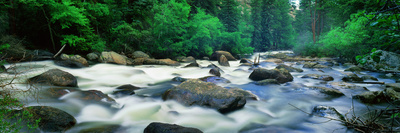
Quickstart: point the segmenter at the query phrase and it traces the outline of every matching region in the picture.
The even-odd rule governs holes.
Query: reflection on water
[[[335,98],[331,98],[320,92],[307,88],[307,86],[314,86],[329,87],[330,82],[340,82],[344,75],[342,73],[346,67],[340,66],[334,66],[330,69],[323,69],[324,73],[314,69],[306,69],[300,64],[286,62],[287,65],[294,64],[292,67],[303,68],[304,72],[292,72],[295,81],[279,85],[257,86],[248,78],[251,72],[250,67],[240,66],[239,61],[229,61],[231,67],[218,66],[224,71],[220,75],[232,82],[230,83],[217,84],[224,87],[238,87],[250,91],[259,97],[260,101],[248,101],[243,109],[227,114],[221,114],[215,110],[196,106],[186,107],[174,101],[162,101],[160,95],[166,90],[179,84],[170,80],[177,76],[184,78],[201,78],[207,76],[213,76],[208,73],[211,68],[202,68],[212,63],[218,65],[216,61],[197,60],[202,67],[183,68],[186,64],[177,67],[167,66],[124,66],[112,64],[98,64],[87,68],[77,69],[71,69],[57,66],[51,61],[43,61],[18,64],[14,69],[15,72],[21,72],[21,83],[25,79],[39,74],[49,69],[56,68],[66,71],[77,77],[79,90],[99,90],[114,98],[118,104],[112,107],[90,104],[85,104],[76,99],[65,96],[59,99],[42,99],[28,102],[32,105],[42,105],[53,106],[62,109],[75,116],[79,123],[116,123],[121,125],[131,132],[141,132],[150,122],[161,122],[178,124],[183,126],[194,127],[206,132],[230,132],[249,131],[319,132],[352,132],[343,127],[340,122],[330,121],[322,118],[312,117],[288,104],[291,104],[304,111],[311,112],[312,108],[318,105],[325,105],[334,107],[341,113],[347,113],[351,107],[355,106],[355,113],[366,109],[366,105],[362,104],[357,101],[352,101],[351,96],[363,92],[356,90],[341,90],[346,96]],[[111,95],[115,88],[125,84],[131,84],[143,89],[137,90],[135,96],[117,97]],[[306,74],[320,74],[333,76],[334,81],[327,82],[308,78],[300,78]],[[394,82],[393,78],[380,78],[381,73],[367,72],[362,73],[376,77],[382,82]],[[373,91],[384,89],[380,85],[358,84]],[[272,63],[261,63],[261,68],[274,69],[278,64]],[[272,52],[259,53],[262,61]],[[77,127],[67,132],[76,132],[81,128]],[[18,88],[26,88],[26,85],[17,85]],[[0,75],[7,78],[13,75]],[[378,105],[370,108],[378,108]]]

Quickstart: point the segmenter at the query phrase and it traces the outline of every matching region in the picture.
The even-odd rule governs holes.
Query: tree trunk
[[[15,11],[14,4],[14,0],[10,0],[9,16],[9,24],[10,32],[9,30],[10,35],[16,35],[16,20]]]

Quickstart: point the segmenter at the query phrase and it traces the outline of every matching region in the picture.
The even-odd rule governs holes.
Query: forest
[[[349,61],[355,61],[355,56],[367,54],[374,48],[400,53],[399,32],[400,2],[393,0],[374,0],[370,1],[348,0],[301,0],[299,6],[287,0],[1,0],[0,5],[0,45],[4,48],[9,46],[14,47],[18,43],[29,49],[42,49],[55,53],[60,50],[62,46],[67,45],[64,53],[73,54],[85,54],[90,52],[113,51],[121,53],[129,53],[139,49],[157,58],[163,57],[192,56],[199,58],[211,55],[213,51],[220,50],[228,51],[235,55],[242,54],[250,54],[254,52],[287,49],[291,49],[301,56],[340,57]]]

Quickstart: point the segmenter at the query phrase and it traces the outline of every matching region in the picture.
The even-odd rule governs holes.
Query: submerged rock
[[[184,67],[184,68],[193,67],[200,67],[200,66],[197,62],[193,62],[189,64]]]
[[[174,81],[179,82],[183,82],[187,80],[188,80],[188,79],[180,77],[175,77],[171,80]]]
[[[305,62],[303,68],[329,68],[329,66],[324,65],[320,64],[317,62]]]
[[[16,113],[23,113],[23,111],[28,111],[33,116],[27,120],[31,122],[35,122],[35,120],[40,119],[40,121],[38,124],[38,126],[42,131],[47,132],[64,132],[71,128],[72,127],[77,123],[76,119],[71,115],[66,112],[56,108],[47,106],[33,106],[20,110],[14,112]]]
[[[250,74],[249,78],[253,80],[258,81],[266,79],[276,79],[279,83],[283,83],[293,81],[293,77],[286,69],[282,69],[276,70],[277,69],[271,70],[270,70],[262,68],[256,68],[258,69],[254,69],[254,71]]]
[[[275,84],[281,84],[275,79],[263,79],[265,80],[257,81],[254,83],[257,85],[262,85],[260,86]]]
[[[378,79],[372,76],[368,75],[365,75],[361,77],[363,80],[371,80],[378,81]]]
[[[229,80],[222,77],[214,76],[209,76],[205,77],[199,79],[205,82],[209,82],[217,84],[218,83],[231,83]]]
[[[233,57],[232,54],[226,51],[216,51],[211,55],[210,60],[216,60],[220,59],[220,56],[223,55],[227,58],[228,61],[236,61],[236,58]]]
[[[191,79],[184,82],[179,85],[168,90],[163,94],[163,100],[174,100],[185,105],[196,105],[208,107],[216,109],[221,113],[225,113],[239,109],[243,107],[246,103],[246,98],[241,94],[237,92],[218,86],[213,83],[200,81],[201,80],[195,80]]]
[[[279,65],[275,68],[279,69],[283,68],[289,71],[290,72],[303,72],[303,70],[302,69],[289,66],[282,64]]]
[[[356,72],[363,71],[362,68],[355,66],[348,68],[343,71],[347,71]]]
[[[203,133],[202,131],[196,128],[186,127],[181,126],[179,125],[173,124],[169,124],[156,122],[152,122],[144,129],[144,133]]]
[[[67,72],[63,71],[59,69],[51,69],[37,76],[28,79],[28,83],[33,84],[43,84],[57,86],[73,87],[77,87],[77,79],[71,74]]]
[[[330,88],[324,87],[310,86],[311,89],[319,90],[320,92],[326,94],[330,96],[337,97],[344,96],[344,94],[338,90]]]
[[[333,81],[334,79],[334,78],[328,75],[324,75],[312,74],[308,74],[301,77],[302,78],[308,78],[317,79],[325,81]]]
[[[317,116],[320,117],[336,119],[345,121],[345,117],[337,111],[334,107],[326,106],[318,105],[320,106],[315,106],[312,111],[311,115],[313,116]]]

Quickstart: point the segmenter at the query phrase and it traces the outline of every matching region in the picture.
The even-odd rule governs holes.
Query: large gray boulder
[[[73,62],[77,62],[87,67],[89,66],[88,61],[83,57],[79,55],[74,55],[70,56],[65,54],[63,54],[60,56],[61,60],[67,61],[65,60],[68,60]]]
[[[175,100],[178,102],[188,106],[192,105],[196,105],[208,107],[216,109],[221,113],[225,113],[233,111],[242,108],[246,103],[246,98],[241,93],[231,90],[218,86],[213,83],[209,82],[204,82],[199,80],[193,79],[189,79],[181,84],[166,91],[163,95],[163,100]]]
[[[59,69],[51,69],[37,76],[28,79],[28,83],[33,84],[41,84],[57,86],[73,87],[77,87],[77,79],[71,74],[67,72],[63,71]]]
[[[376,50],[376,51],[371,53],[360,60],[358,66],[359,66],[365,69],[374,71],[393,72],[400,72],[400,55],[392,52],[384,51],[380,50]]]
[[[222,66],[230,66],[230,65],[227,58],[223,55],[222,54],[218,60],[218,63]]]
[[[133,53],[133,57],[134,59],[139,58],[149,58],[151,57],[147,54],[141,51],[136,51]]]
[[[255,81],[258,81],[268,79],[276,79],[279,83],[283,83],[293,81],[293,77],[287,70],[282,68],[283,69],[276,69],[270,70],[262,68],[256,68],[258,69],[254,69],[254,71],[250,74],[249,78]]]

